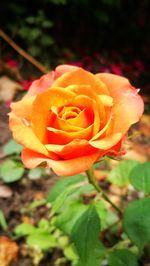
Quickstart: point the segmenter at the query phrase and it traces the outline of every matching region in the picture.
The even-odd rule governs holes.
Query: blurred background
[[[32,2],[28,0],[12,1],[6,0],[1,2],[1,16],[0,18],[2,30],[15,42],[28,53],[34,57],[48,69],[53,69],[57,64],[64,63],[76,64],[94,72],[111,72],[115,74],[124,75],[130,78],[134,83],[137,86],[147,93],[150,88],[149,74],[150,40],[150,16],[149,18],[150,2],[147,0],[87,0],[38,0]],[[26,78],[31,79],[35,70],[31,73],[31,65],[28,72],[26,66],[28,62],[23,60],[22,56],[20,56],[1,38],[0,49],[1,57],[5,62],[12,63],[10,59],[15,59],[21,72]],[[25,74],[23,71],[25,66]]]

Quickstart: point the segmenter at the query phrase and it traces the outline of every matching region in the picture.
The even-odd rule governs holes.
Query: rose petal
[[[79,139],[76,139],[71,142],[65,145],[59,145],[51,144],[45,145],[48,151],[53,152],[60,156],[61,158],[66,159],[70,159],[87,155],[88,153],[88,155],[93,153],[96,152],[96,149],[90,146],[88,141]]]
[[[137,96],[133,94],[133,95],[132,99],[127,93],[126,97],[124,94],[124,100],[121,102],[115,105],[114,107],[113,114],[114,112],[114,117],[113,121],[114,121],[113,131],[114,133],[120,131],[118,132],[122,132],[122,134],[125,134],[129,129],[131,125],[139,121],[144,109],[143,103],[141,98],[138,94]]]
[[[122,136],[122,133],[115,133],[117,134],[113,134],[104,138],[100,140],[91,141],[89,142],[91,146],[92,146],[99,149],[103,150],[107,150],[114,146],[115,145],[119,142]]]
[[[104,94],[109,95],[109,92],[105,84],[93,74],[89,72],[84,70],[81,68],[77,68],[76,70],[68,72],[63,75],[56,80],[52,85],[52,87],[63,87],[65,88],[70,85],[91,85],[93,91],[98,94]]]
[[[76,126],[72,124],[71,124],[66,120],[64,120],[56,116],[57,115],[53,113],[54,118],[53,119],[52,121],[51,119],[51,123],[53,127],[54,128],[59,129],[63,131],[71,132],[76,131],[80,131],[84,128],[78,127],[80,126]]]
[[[56,107],[58,107],[63,106],[67,104],[73,99],[75,95],[73,92],[60,88],[55,88],[47,90],[46,91],[38,95],[32,105],[32,109],[31,116],[32,126],[35,133],[43,144],[44,143],[48,142],[46,137],[47,131],[46,129],[50,122],[50,110],[53,105]]]
[[[74,125],[75,127],[75,125],[82,128],[86,128],[87,127],[91,125],[89,124],[93,124],[93,118],[91,121],[91,116],[88,116],[88,112],[87,114],[86,110],[82,110],[75,118],[72,118],[68,119],[69,124]]]
[[[46,143],[53,144],[63,144],[61,145],[67,144],[73,140],[76,139],[83,139],[87,140],[91,139],[92,135],[93,127],[93,125],[90,125],[90,126],[80,131],[73,132],[69,132],[61,130],[51,127],[47,127],[48,132],[47,137],[48,135],[48,142]]]
[[[54,81],[56,77],[55,76],[55,71],[53,71],[49,73],[44,75],[39,79],[35,80],[30,87],[27,93],[24,98],[27,98],[38,94],[41,93],[47,89],[50,88],[50,87]]]
[[[30,87],[27,93],[24,98],[30,97],[38,94],[43,92],[47,89],[50,88],[54,81],[63,74],[67,72],[72,71],[77,69],[77,67],[69,65],[67,65],[63,64],[65,65],[60,65],[56,67],[55,71],[51,71],[50,73],[44,75],[39,79],[35,80]]]
[[[93,99],[92,105],[92,109],[94,112],[94,121],[93,132],[93,136],[98,133],[98,132],[100,128],[100,125],[102,129],[103,128],[106,122],[106,116],[105,109],[100,99],[96,93],[91,89],[94,89],[90,86],[84,86],[72,85],[68,86],[68,89],[74,92],[78,95],[85,95],[90,98]]]
[[[72,131],[78,131],[82,130],[87,127],[91,125],[89,124],[93,124],[93,118],[90,122],[90,118],[87,113],[86,110],[82,110],[75,118],[69,118],[65,120],[65,119],[59,117],[58,115],[54,114],[54,118],[50,125],[52,125],[52,127],[65,131],[69,132]],[[69,112],[65,115],[73,114]]]
[[[112,120],[112,113],[110,113],[110,115],[106,124],[102,129],[103,130],[100,130],[97,134],[92,137],[91,141],[93,141],[99,139],[101,136],[102,138],[102,135],[106,133],[106,132],[109,128]]]
[[[31,109],[32,104],[34,100],[34,97],[26,99],[25,99],[12,104],[11,105],[12,110],[10,114],[9,115],[10,119],[9,120],[9,125],[12,131],[13,135],[13,137],[17,142],[30,149],[41,153],[47,155],[48,155],[48,152],[44,146],[39,140],[35,134],[34,133],[32,128],[30,119]]]
[[[107,95],[98,95],[98,96],[105,107],[106,106],[112,106],[113,104],[113,98]]]
[[[64,64],[60,65],[58,65],[55,70],[55,71],[57,74],[56,73],[57,77],[58,77],[64,74],[64,73],[72,71],[78,69],[78,67],[76,66]]]
[[[114,119],[113,132],[122,132],[124,135],[132,124],[137,122],[141,116],[143,112],[144,107],[143,102],[136,89],[132,87],[128,80],[128,79],[115,75],[111,74],[104,73],[100,74],[97,74],[97,77],[104,82],[107,86],[114,101],[113,111],[114,115]]]
[[[22,152],[22,160],[24,164],[27,168],[34,168],[41,164],[47,163],[46,164],[48,165],[45,167],[49,167],[52,168],[57,175],[71,176],[72,175],[78,174],[90,168],[93,164],[99,158],[100,154],[99,152],[94,153],[83,157],[79,157],[74,159],[68,160],[63,160],[55,161],[43,156],[43,155],[32,151],[27,149],[24,149]]]
[[[117,156],[119,156],[117,155],[121,156],[125,154],[125,150],[123,149],[122,148],[122,144],[124,143],[128,136],[126,133],[124,136],[123,135],[119,142],[109,149],[107,153],[109,157],[109,155],[113,156],[111,155]]]
[[[108,73],[99,73],[95,75],[97,76],[96,77],[100,79],[101,81],[105,83],[109,91],[111,97],[113,98],[114,102],[116,102],[118,101],[117,96],[123,95],[122,94],[122,88],[125,87],[129,87],[127,86],[131,87],[130,83],[129,83],[128,79],[123,77]]]

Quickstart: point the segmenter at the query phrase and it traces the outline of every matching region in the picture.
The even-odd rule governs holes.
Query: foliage
[[[125,210],[123,222],[124,226],[124,229],[127,234],[129,238],[139,249],[140,252],[144,247],[150,240],[150,226],[149,228],[150,220],[150,214],[149,216],[150,210],[150,200],[149,198],[145,198],[133,202],[129,204],[126,210]]]
[[[50,30],[53,26],[53,22],[45,17],[45,15],[43,11],[42,10],[38,10],[36,15],[34,16],[27,16],[25,20],[23,22],[18,32],[18,36],[20,36],[24,42],[24,43],[28,48],[28,52],[34,56],[35,57],[40,57],[42,52],[42,58],[43,56],[45,60],[45,51],[53,45],[54,45],[54,40],[49,32],[49,28]]]
[[[150,181],[149,177],[150,169],[150,162],[145,162],[147,163],[137,165],[131,172],[129,177],[130,179],[131,184],[133,185],[135,189],[139,191],[143,191],[145,193],[150,193]]]
[[[0,226],[5,232],[8,228],[7,223],[3,212],[0,208]]]
[[[24,175],[26,173],[29,179],[34,180],[46,175],[46,173],[45,169],[38,167],[39,168],[28,170],[30,171],[25,170],[25,169],[20,160],[20,154],[23,146],[17,143],[12,139],[11,139],[4,145],[3,146],[3,151],[4,155],[6,158],[7,159],[3,161],[0,166],[0,179],[1,179],[6,183],[12,183],[17,181],[21,179]]]
[[[8,156],[8,155],[12,155],[14,154],[19,155],[22,149],[22,145],[18,144],[12,139],[10,139],[3,147],[4,154]]]
[[[118,266],[127,265],[136,266],[140,265],[139,260],[150,240],[150,232],[149,228],[150,220],[150,198],[135,199],[124,208],[122,217],[112,210],[99,195],[92,184],[89,185],[84,175],[75,175],[77,176],[63,177],[58,181],[48,195],[46,200],[44,198],[42,204],[47,204],[50,208],[50,220],[42,219],[35,225],[23,223],[18,225],[15,229],[15,235],[18,237],[25,237],[27,246],[35,251],[38,250],[43,254],[39,259],[43,258],[45,253],[56,248],[62,249],[63,257],[58,259],[55,265],[61,261],[70,261],[72,266],[93,266],[103,265]],[[118,186],[124,187],[131,186],[130,179],[136,189],[134,177],[138,179],[138,190],[143,191],[143,180],[147,180],[147,170],[150,163],[140,164],[135,161],[121,161],[116,168],[116,173],[118,176],[119,183],[114,182]],[[32,203],[34,208],[29,207],[25,210],[31,212],[39,206],[36,201]],[[120,221],[123,220],[123,229],[120,228]],[[139,172],[141,175],[141,190],[140,187],[140,181]],[[118,234],[118,230],[123,230],[123,233]],[[126,172],[128,179],[123,177]],[[110,181],[111,170],[108,177]],[[38,256],[37,251],[34,256]],[[117,239],[113,237],[118,235]],[[107,240],[109,244],[105,245]],[[114,176],[114,168],[112,171]],[[145,174],[145,179],[143,179]]]
[[[117,249],[119,250],[114,250],[114,251],[110,253],[109,262],[109,266],[121,266],[125,265],[132,266],[138,266],[137,259],[136,255],[128,250],[126,249]]]
[[[112,170],[109,174],[108,176],[108,180],[112,183],[120,187],[121,187],[125,186],[129,184],[129,176],[132,169],[134,169],[134,167],[138,164],[137,161],[129,160],[125,161],[123,161],[118,164],[118,166],[113,169]]]
[[[3,162],[0,167],[0,176],[4,181],[4,182],[8,183],[13,182],[18,180],[22,177],[24,172],[24,168],[20,163],[16,162],[13,160],[7,160]]]
[[[100,243],[98,239],[99,238],[100,226],[100,220],[95,207],[91,205],[88,208],[81,216],[77,221],[75,224],[71,233],[71,237],[74,244],[76,248],[79,258],[79,260],[78,265],[83,266],[90,266],[95,265],[95,266],[99,265],[100,256],[102,252]]]

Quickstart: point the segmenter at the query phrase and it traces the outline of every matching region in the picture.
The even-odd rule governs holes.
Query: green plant
[[[18,34],[23,40],[26,44],[28,48],[28,52],[32,55],[38,58],[41,56],[41,59],[43,62],[45,59],[45,53],[48,48],[50,48],[50,46],[54,45],[54,40],[49,31],[53,26],[53,21],[47,18],[46,18],[45,14],[43,10],[39,10],[38,9],[37,14],[31,16],[27,16],[21,26],[18,32]],[[43,60],[43,56],[44,56],[44,60]],[[48,64],[48,59],[47,62]]]
[[[0,168],[0,179],[1,179],[6,183],[10,183],[15,182],[21,179],[24,176],[25,172],[29,179],[34,180],[46,175],[46,173],[45,169],[39,167],[35,169],[32,169],[28,171],[25,169],[20,159],[20,153],[22,149],[22,145],[21,145],[17,143],[12,139],[10,139],[3,147],[3,152],[5,160],[1,163]]]
[[[23,175],[25,170],[20,160],[20,155],[19,157],[22,147],[22,146],[18,144],[13,140],[12,139],[8,141],[3,147],[4,156],[6,156],[6,160],[3,161],[0,166],[0,177],[5,183],[9,183],[14,182],[22,178]]]
[[[133,198],[132,202],[127,204],[129,205],[121,209],[113,203],[109,197],[99,186],[93,176],[93,171],[88,171],[87,173],[90,183],[88,183],[86,176],[82,175],[61,178],[53,187],[45,201],[46,204],[50,205],[50,220],[41,219],[36,226],[26,224],[21,224],[16,227],[15,232],[16,236],[25,236],[26,240],[27,246],[31,248],[36,248],[42,252],[46,252],[51,251],[56,248],[60,248],[65,256],[56,262],[56,265],[66,260],[71,261],[71,265],[76,266],[97,266],[101,265],[118,266],[126,265],[131,266],[138,266],[140,258],[144,255],[144,249],[150,241],[150,232],[149,228],[150,220],[150,199],[146,197],[150,191],[149,187],[148,174],[150,170],[150,166],[149,162],[143,164],[133,161],[121,161],[116,168],[110,171],[107,179],[114,182],[114,179],[110,179],[111,173],[114,175],[114,171],[119,172],[119,180],[122,181],[115,185],[123,187],[123,186],[130,187],[132,183],[134,188],[144,192],[146,196],[141,199]],[[127,190],[126,197],[135,193],[132,187],[131,191]],[[120,197],[120,205],[122,205],[126,199]],[[128,179],[124,178],[125,170],[126,169]]]
[[[0,208],[0,226],[5,232],[8,228],[7,223],[5,217],[5,216],[2,210]]]

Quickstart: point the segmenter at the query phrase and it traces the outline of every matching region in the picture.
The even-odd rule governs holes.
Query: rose
[[[10,121],[10,126],[15,140],[24,146],[22,153],[22,161],[27,168],[33,168],[39,165],[52,168],[58,175],[73,175],[79,173],[88,169],[104,155],[119,154],[128,130],[131,125],[139,120],[143,111],[143,102],[137,91],[129,82],[126,78],[107,73],[93,74],[78,67],[66,65],[60,65],[53,71],[43,76],[39,79],[33,82],[26,96],[20,101],[11,104]]]

